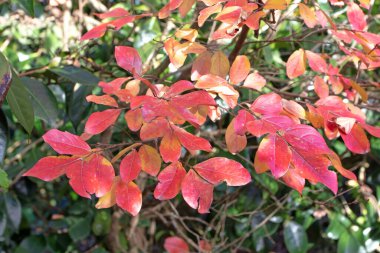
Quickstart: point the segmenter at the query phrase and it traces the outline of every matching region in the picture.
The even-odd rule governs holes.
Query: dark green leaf
[[[0,108],[0,165],[1,165],[4,159],[7,145],[8,133],[9,129],[8,128],[7,120],[2,110]],[[0,176],[0,181],[1,181],[1,174]],[[0,182],[0,186],[1,186],[1,182]]]
[[[72,240],[77,241],[84,239],[88,236],[90,235],[91,227],[91,221],[90,216],[85,217],[87,218],[81,218],[76,221],[69,229],[69,234],[72,239]]]
[[[20,123],[29,134],[30,134],[33,128],[34,124],[34,115],[33,106],[28,93],[22,81],[13,70],[12,73],[12,80],[10,89],[7,96],[7,100],[12,112]]]
[[[99,80],[97,77],[88,71],[84,69],[73,66],[65,66],[61,68],[50,69],[52,70],[49,70],[60,76],[74,83],[78,83],[80,84],[92,86],[96,86],[98,84]]]
[[[46,240],[41,236],[32,235],[24,239],[18,247],[16,248],[15,253],[40,253],[45,252],[46,246]]]
[[[8,91],[11,81],[12,73],[9,65],[7,60],[1,52],[0,53],[0,107],[4,100]]]
[[[297,223],[293,221],[291,221],[285,224],[284,233],[284,239],[286,247],[290,253],[302,253],[307,252],[308,246],[308,239],[305,231],[303,227]]]
[[[6,212],[9,219],[13,228],[13,229],[18,230],[21,220],[21,205],[19,201],[16,196],[11,194],[12,193],[5,193],[4,199],[5,201]]]
[[[26,87],[32,101],[36,117],[38,117],[48,123],[54,126],[57,120],[58,116],[58,111],[57,102],[55,97],[48,87],[47,87],[39,81],[35,79],[27,78],[22,78],[23,81]]]
[[[35,15],[34,7],[35,5],[35,1],[33,0],[15,0],[15,1],[19,6],[23,8],[28,15],[34,17]]]
[[[81,86],[72,93],[70,92],[66,93],[68,98],[67,102],[68,112],[69,117],[75,128],[79,127],[78,126],[84,119],[87,115],[91,106],[91,104],[86,101],[86,97],[92,93],[92,91],[93,87],[89,86],[83,86],[85,85]]]
[[[6,228],[7,222],[6,215],[4,213],[0,213],[0,237],[3,236],[4,233]]]

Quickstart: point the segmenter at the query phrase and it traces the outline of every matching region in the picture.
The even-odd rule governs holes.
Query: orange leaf
[[[239,83],[242,81],[246,78],[250,70],[250,63],[248,57],[244,55],[240,55],[238,56],[237,56],[231,67],[230,71],[230,75],[229,75],[231,84],[235,84]]]
[[[221,77],[224,78],[226,77],[229,72],[230,68],[230,64],[228,59],[226,55],[221,51],[216,51],[218,52],[214,53],[211,59],[211,66],[210,73]]]
[[[229,125],[226,130],[225,137],[226,142],[229,153],[230,152],[233,154],[239,153],[241,151],[246,147],[247,143],[247,139],[245,135],[237,135],[234,129],[235,119],[233,119]]]
[[[291,79],[295,78],[305,73],[306,65],[305,53],[303,49],[298,49],[300,50],[295,51],[289,58],[286,64],[286,70],[287,76]]]
[[[248,75],[244,82],[243,87],[245,87],[256,90],[261,91],[264,86],[266,85],[266,81],[264,77],[262,77],[256,70],[255,72]]]
[[[222,9],[222,5],[220,4],[215,4],[215,5],[205,8],[204,9],[200,11],[198,18],[198,23],[199,27],[202,27],[207,19],[213,14],[220,12]]]
[[[313,28],[317,23],[317,20],[316,15],[314,9],[313,9],[302,3],[299,3],[298,5],[301,18],[303,19],[305,23],[309,28]]]
[[[320,76],[315,76],[314,81],[314,89],[316,93],[320,98],[324,98],[329,96],[329,88],[328,86]]]
[[[163,137],[161,141],[159,149],[164,162],[177,162],[181,154],[181,144],[177,137],[172,131],[173,130],[169,130]]]

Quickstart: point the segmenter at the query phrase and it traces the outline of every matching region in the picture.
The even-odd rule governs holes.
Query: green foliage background
[[[191,22],[192,12],[183,20],[175,13],[169,23],[160,22],[156,18],[144,19],[131,26],[125,26],[118,32],[109,32],[101,39],[85,43],[79,41],[80,35],[95,22],[93,12],[102,12],[115,5],[115,1],[69,1],[56,7],[47,5],[47,1],[35,1],[12,0],[0,2],[0,50],[14,70],[11,89],[0,113],[0,187],[0,252],[30,253],[51,252],[127,252],[135,248],[136,240],[130,240],[131,232],[150,247],[149,252],[163,252],[163,240],[169,235],[179,235],[174,222],[183,221],[190,226],[207,232],[208,226],[191,220],[199,219],[206,224],[222,220],[225,226],[208,232],[208,239],[226,240],[225,253],[238,242],[242,252],[341,252],[350,253],[379,251],[380,237],[379,207],[380,197],[380,139],[371,138],[372,152],[363,156],[351,155],[339,139],[329,144],[340,154],[345,154],[343,162],[346,168],[355,168],[359,177],[360,187],[354,183],[349,184],[340,176],[340,192],[336,197],[319,184],[306,187],[303,197],[268,175],[257,175],[253,173],[254,182],[244,187],[229,189],[222,185],[216,189],[213,210],[209,215],[199,215],[188,207],[179,196],[175,201],[178,211],[171,217],[161,217],[155,212],[143,212],[137,220],[115,208],[100,211],[94,208],[95,200],[80,199],[70,188],[65,177],[50,183],[20,176],[40,158],[53,153],[49,147],[42,144],[41,135],[51,128],[57,128],[80,134],[84,126],[84,121],[91,111],[102,109],[86,102],[85,97],[90,94],[101,92],[97,87],[98,81],[124,76],[125,72],[116,66],[112,49],[116,45],[133,45],[145,60],[155,51],[160,61],[166,58],[162,49],[162,36],[170,34],[170,25]],[[256,66],[266,65],[277,70],[294,49],[294,44],[282,42],[262,47],[256,42],[244,49],[248,56],[252,55]],[[120,5],[138,13],[148,10],[147,5],[153,10],[159,10],[166,1],[129,1],[121,1]],[[302,30],[299,23],[289,20],[281,25],[277,35],[283,37]],[[142,207],[148,209],[162,204],[148,192]],[[122,122],[115,130],[112,142],[117,143],[126,137]],[[252,171],[252,152],[248,149],[239,160]],[[379,123],[380,114],[369,111],[368,118],[371,124]],[[177,77],[167,71],[160,76],[168,84]],[[380,21],[375,19],[371,28],[376,33],[380,32]],[[316,33],[307,41],[321,41],[324,35]],[[258,94],[242,93],[244,98],[252,98]],[[229,116],[224,116],[221,125],[229,124]],[[327,45],[324,49],[326,53],[336,50]],[[304,48],[313,47],[313,42],[305,42]],[[206,28],[201,30],[201,38],[206,39],[202,33],[208,30],[206,23]],[[278,74],[285,78],[283,67]],[[372,10],[380,9],[378,1]],[[321,1],[325,8],[330,8],[325,2]],[[2,151],[5,147],[6,152],[3,160]],[[227,153],[221,153],[222,156],[232,156]],[[230,201],[228,206],[224,204],[226,199]],[[346,65],[348,73],[352,69]],[[227,44],[225,50],[231,50]],[[90,2],[83,6],[83,2]]]

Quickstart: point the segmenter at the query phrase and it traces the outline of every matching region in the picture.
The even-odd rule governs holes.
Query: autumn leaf
[[[142,194],[138,186],[133,182],[126,183],[121,180],[117,183],[116,190],[116,202],[119,207],[128,212],[133,216],[135,216],[140,212],[142,204]]]
[[[190,252],[188,244],[181,238],[176,236],[172,236],[165,239],[164,246],[165,250],[169,253],[186,253]]]
[[[113,124],[115,123],[121,112],[121,110],[119,109],[110,109],[100,112],[95,112],[91,114],[86,123],[85,128],[85,132],[89,134],[95,135],[100,133],[104,131],[108,128]]]
[[[237,56],[233,63],[231,67],[229,77],[230,75],[230,81],[232,84],[236,84],[241,82],[246,79],[247,76],[250,70],[250,63],[248,57],[243,55],[238,55],[240,56]]]
[[[152,176],[156,176],[158,173],[161,167],[161,158],[159,154],[156,149],[148,145],[142,145],[139,149],[138,153],[140,158],[141,164],[141,169],[147,173]]]
[[[44,141],[52,147],[56,152],[60,154],[81,155],[86,155],[90,153],[91,149],[89,145],[78,136],[75,135],[68,132],[63,132],[56,129],[52,129],[47,132],[43,136]]]
[[[158,177],[159,182],[156,187],[154,191],[154,198],[161,200],[165,200],[174,198],[180,191],[182,182],[186,174],[185,170],[180,162],[176,162],[171,164],[162,170]]]
[[[305,72],[306,68],[306,66],[305,51],[302,49],[298,49],[300,50],[295,51],[289,58],[286,64],[286,70],[287,76],[291,79],[293,79],[301,75]]]
[[[139,156],[136,150],[132,150],[130,153],[123,158],[120,164],[120,175],[122,180],[126,183],[127,183],[137,178],[141,170],[141,161]]]

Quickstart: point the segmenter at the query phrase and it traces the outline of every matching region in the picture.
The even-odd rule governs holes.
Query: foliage
[[[1,38],[6,41],[0,45],[0,103],[4,101],[1,114],[0,137],[0,185],[2,189],[0,227],[1,243],[6,252],[116,252],[137,251],[200,252],[256,251],[323,252],[330,251],[374,252],[379,246],[379,173],[376,169],[380,159],[380,127],[375,125],[379,118],[379,86],[377,82],[380,50],[379,21],[374,10],[380,4],[367,1],[301,1],[279,0],[256,1],[198,0],[137,1],[115,4],[111,1],[52,1],[33,1],[0,2]]]

